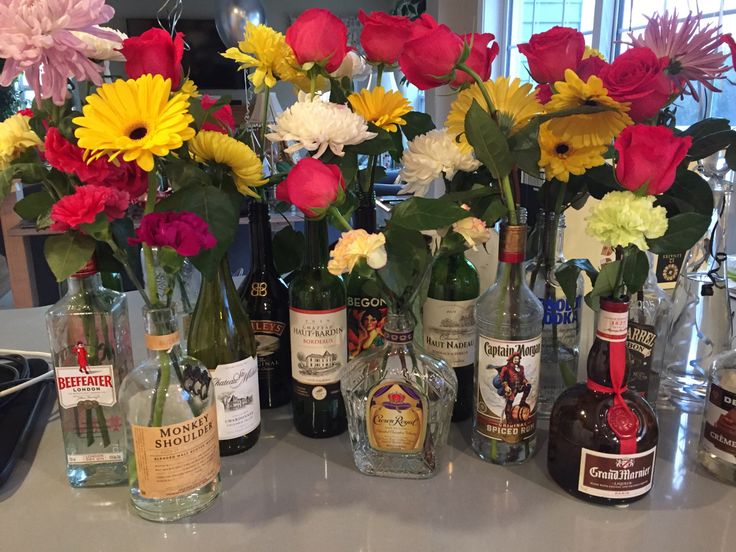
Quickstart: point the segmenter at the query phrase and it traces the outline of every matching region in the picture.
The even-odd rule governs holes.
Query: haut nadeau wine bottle
[[[626,344],[629,306],[628,300],[601,299],[595,339],[588,356],[587,366],[588,382],[568,388],[556,401],[551,414],[548,454],[548,470],[553,479],[568,493],[589,502],[613,505],[625,505],[640,499],[649,492],[652,486],[658,436],[657,419],[651,407],[638,393],[627,388],[628,373]]]
[[[295,428],[301,433],[312,438],[330,437],[344,432],[347,427],[345,406],[340,391],[340,373],[347,364],[346,307],[346,290],[342,279],[333,275],[327,270],[328,254],[328,229],[326,220],[311,220],[307,218],[305,222],[306,250],[303,263],[289,286],[292,383],[292,405]]]
[[[423,346],[430,354],[446,361],[450,367],[454,369],[458,380],[458,390],[452,417],[453,422],[469,419],[473,412],[473,383],[476,353],[476,327],[474,310],[479,294],[480,283],[476,267],[460,253],[439,257],[432,268],[427,298],[422,308],[423,330]]]
[[[249,316],[257,344],[257,356],[260,404],[261,408],[273,408],[281,406],[289,402],[291,394],[290,349],[289,327],[288,288],[276,271],[273,259],[270,219],[268,203],[260,201],[251,201],[249,208],[251,247],[251,269],[238,290],[241,300]]]
[[[256,356],[256,342],[249,318],[241,303],[232,279],[228,259],[226,254],[220,263],[216,273],[211,279],[203,276],[201,289],[191,323],[188,344],[188,353],[202,362],[210,372],[215,387],[220,454],[224,456],[237,454],[249,449],[257,442],[260,432],[260,408],[257,361]]]

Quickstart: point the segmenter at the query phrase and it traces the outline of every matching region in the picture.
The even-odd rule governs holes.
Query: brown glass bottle
[[[652,485],[658,435],[658,426],[655,414],[647,402],[636,393],[625,388],[628,375],[625,344],[627,332],[628,302],[601,298],[601,311],[598,316],[596,336],[588,357],[588,383],[572,386],[558,398],[551,413],[548,455],[548,470],[553,479],[568,493],[586,501],[610,505],[625,505],[640,499],[648,493]],[[618,386],[620,397],[614,391],[614,386]]]

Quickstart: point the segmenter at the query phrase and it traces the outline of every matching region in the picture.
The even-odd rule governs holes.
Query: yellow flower
[[[344,232],[341,236],[334,248],[330,253],[331,258],[328,264],[328,271],[334,275],[340,275],[344,273],[350,273],[359,260],[364,259],[370,268],[377,270],[385,266],[387,262],[387,255],[385,247],[385,237],[383,233],[371,234],[361,229]]]
[[[605,245],[613,247],[620,246],[634,245],[642,251],[649,250],[645,239],[655,239],[664,235],[668,227],[667,213],[664,207],[658,206],[654,208],[655,196],[640,197],[629,191],[615,191],[607,193],[600,202],[592,210],[586,230],[589,235],[598,239]]]
[[[263,179],[263,165],[253,150],[245,144],[220,132],[204,130],[199,132],[188,144],[189,150],[196,161],[204,163],[217,163],[225,165],[232,171],[235,185],[242,194],[257,198],[260,196],[252,189],[266,183],[267,179]]]
[[[144,170],[150,172],[154,167],[154,156],[162,157],[177,149],[194,136],[195,132],[189,125],[194,121],[188,110],[188,100],[184,94],[178,93],[170,98],[171,80],[158,75],[145,74],[137,79],[121,80],[102,85],[95,93],[87,97],[82,116],[74,118],[73,122],[80,127],[74,132],[80,147],[86,149],[93,160],[107,154],[112,161],[120,155],[126,161],[135,161]]]
[[[190,78],[186,78],[183,82],[179,92],[184,95],[188,98],[197,98],[202,97],[198,90],[198,86]]]
[[[355,113],[361,115],[364,119],[389,132],[394,132],[398,130],[398,125],[407,124],[402,116],[410,112],[413,108],[406,98],[398,91],[392,91],[386,92],[382,86],[378,86],[371,91],[364,89],[359,92],[349,95],[347,99]]]
[[[29,123],[30,118],[21,114],[17,114],[12,116],[0,123],[0,170],[6,169],[10,164],[15,159],[28,148],[33,147],[41,146],[43,143],[36,133],[30,128]]]
[[[521,84],[520,79],[516,78],[512,80],[506,77],[500,77],[495,80],[486,81],[485,85],[494,107],[497,112],[497,122],[506,135],[513,134],[522,128],[535,116],[545,111],[542,104],[538,102],[532,84]],[[445,125],[453,137],[460,136],[459,145],[465,152],[471,149],[465,137],[465,117],[475,99],[483,110],[488,110],[485,100],[478,85],[474,84],[468,88],[460,92],[452,104]]]
[[[627,114],[629,110],[628,104],[622,104],[609,97],[601,79],[594,75],[590,76],[587,82],[582,81],[572,70],[568,69],[565,72],[565,81],[560,81],[555,83],[556,92],[545,106],[548,112],[552,112],[578,108],[584,106],[598,106],[610,108],[612,110],[589,114],[582,114],[556,118],[549,121],[549,128],[555,135],[572,140],[576,145],[591,146],[608,145],[625,127],[634,123]]]
[[[604,61],[605,61],[605,57],[600,51],[596,49],[586,45],[582,59],[586,59],[591,57],[595,57],[599,58]]]
[[[581,175],[588,169],[605,163],[603,156],[606,150],[606,146],[579,146],[574,144],[572,140],[560,138],[549,130],[549,123],[545,123],[540,127],[539,142],[541,153],[539,165],[545,172],[545,178],[550,181],[554,178],[562,182],[568,182],[570,174]]]

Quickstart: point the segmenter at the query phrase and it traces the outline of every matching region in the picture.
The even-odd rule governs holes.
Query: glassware
[[[540,376],[541,340],[543,309],[539,301],[526,284],[523,267],[526,236],[526,212],[519,209],[519,224],[503,224],[500,232],[499,261],[496,281],[478,300],[475,312],[478,331],[478,358],[475,381],[475,412],[471,441],[473,449],[484,460],[499,464],[522,463],[531,458],[536,448],[536,421]]]
[[[365,262],[358,262],[348,277],[346,285],[347,297],[348,353],[349,359],[352,360],[365,351],[379,348],[385,344],[383,329],[388,312],[388,306],[382,292],[373,270],[369,268]]]
[[[208,507],[220,492],[217,420],[214,386],[207,369],[196,359],[182,355],[177,321],[174,309],[170,308],[144,308],[145,336],[148,358],[126,377],[121,388],[121,401],[125,407],[130,478],[129,485],[132,505],[139,516],[152,521],[171,521],[192,515]]]
[[[422,310],[423,344],[427,352],[434,357],[444,360],[455,372],[458,382],[457,398],[453,410],[452,421],[456,422],[470,418],[473,412],[473,381],[475,368],[476,346],[475,306],[480,292],[480,286],[478,273],[474,265],[466,259],[464,253],[440,256],[435,262],[432,268],[427,297]]]
[[[55,372],[67,468],[66,472],[69,483],[75,487],[86,487],[123,484],[128,480],[126,465],[123,414],[119,396],[120,384],[132,366],[132,354],[126,296],[103,287],[95,263],[92,259],[85,267],[67,280],[67,293],[46,312],[46,322]]]
[[[360,186],[356,193],[358,201],[358,204],[353,215],[353,226],[357,229],[363,229],[370,233],[375,233],[377,229],[377,217],[375,200],[376,196],[373,183],[371,182],[367,191],[364,191]]]
[[[547,465],[550,474],[562,489],[576,497],[590,502],[611,505],[626,505],[642,498],[651,490],[658,437],[658,426],[655,414],[650,406],[638,393],[627,389],[628,370],[626,345],[629,304],[627,300],[601,299],[595,340],[587,358],[588,381],[567,389],[556,401],[551,414]]]
[[[305,220],[306,252],[303,263],[290,283],[289,288],[292,382],[292,405],[295,427],[300,433],[313,438],[329,437],[344,432],[347,427],[344,402],[340,393],[340,375],[347,363],[346,314],[346,292],[342,279],[333,275],[327,270],[328,254],[328,233],[327,220]]]
[[[228,258],[224,255],[213,278],[204,277],[197,304],[192,319],[188,342],[189,354],[200,360],[209,370],[216,390],[218,427],[220,444],[220,455],[225,456],[241,453],[255,445],[260,434],[260,407],[256,342],[249,318],[242,305],[232,279]]]
[[[269,206],[266,202],[250,200],[249,209],[251,245],[251,269],[238,291],[242,303],[250,318],[252,328],[256,338],[260,403],[261,408],[273,408],[281,406],[289,402],[291,397],[291,382],[288,295],[288,288],[276,271],[273,259]]]
[[[564,214],[540,211],[536,228],[539,244],[536,257],[527,264],[526,275],[529,286],[544,308],[538,413],[539,418],[548,418],[555,400],[564,390],[577,382],[581,328],[580,324],[583,294],[583,275],[578,276],[576,297],[573,304],[569,303],[565,294],[558,282],[555,271],[566,260],[563,253],[565,222]]]
[[[423,478],[432,476],[439,467],[442,447],[446,444],[457,387],[457,379],[453,370],[443,361],[429,355],[420,347],[413,344],[413,322],[407,313],[396,314],[390,313],[385,326],[386,343],[380,348],[367,352],[349,363],[341,383],[342,392],[348,412],[350,436],[356,467],[364,474],[390,477]]]

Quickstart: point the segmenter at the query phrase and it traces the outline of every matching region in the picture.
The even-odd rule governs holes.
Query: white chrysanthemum
[[[458,170],[470,172],[479,168],[481,164],[474,158],[472,152],[464,152],[459,148],[452,135],[445,129],[436,129],[419,136],[410,142],[402,157],[402,168],[400,178],[408,184],[402,188],[400,193],[404,194],[413,193],[418,196],[424,195],[430,183],[442,174],[448,179],[452,179]]]
[[[344,156],[344,146],[359,144],[373,138],[378,134],[369,131],[365,119],[351,111],[347,106],[324,101],[321,97],[300,92],[298,101],[278,116],[274,125],[270,125],[271,133],[266,135],[271,142],[295,142],[286,149],[287,153],[292,154],[303,148],[314,153],[313,158],[319,158],[328,148],[337,156]]]
[[[115,40],[100,37],[84,32],[70,31],[75,37],[84,43],[85,47],[85,55],[91,59],[101,61],[126,61],[121,51],[119,51],[122,47],[122,42],[129,37],[125,34],[115,29],[107,27],[95,27],[101,30],[109,33],[113,33],[119,37]]]
[[[365,59],[356,52],[350,51],[345,57],[343,61],[336,71],[330,74],[331,77],[339,79],[346,77],[353,79],[361,79],[366,77],[369,75],[372,68],[366,63]]]

